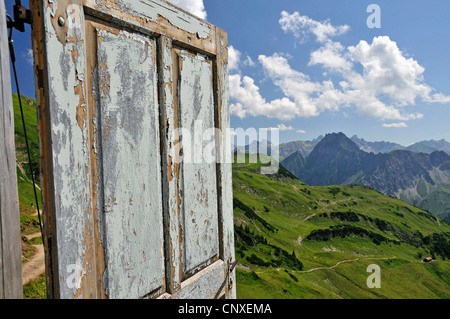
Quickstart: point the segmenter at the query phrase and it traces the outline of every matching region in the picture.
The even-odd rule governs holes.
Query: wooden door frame
[[[0,142],[1,140],[0,149],[0,299],[21,299],[23,295],[22,280],[22,256],[20,226],[20,220],[16,163],[14,124],[14,116],[10,70],[10,59],[6,15],[6,11],[4,2],[0,0]]]

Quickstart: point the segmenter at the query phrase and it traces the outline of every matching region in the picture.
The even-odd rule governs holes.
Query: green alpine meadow
[[[233,164],[234,217],[236,257],[239,261],[237,272],[237,298],[265,298],[269,299],[286,298],[326,299],[343,298],[393,298],[397,299],[424,298],[450,298],[450,224],[423,210],[364,186],[349,185],[345,186],[308,186],[280,165],[277,175],[260,175],[261,164],[251,164]],[[378,265],[380,270],[380,288],[369,288],[372,274],[367,268],[371,265]],[[430,262],[423,261],[428,257],[432,257]]]

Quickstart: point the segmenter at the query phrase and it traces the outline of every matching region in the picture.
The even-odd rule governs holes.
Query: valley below
[[[260,164],[233,164],[233,177],[236,253],[240,266],[237,270],[237,286],[238,298],[304,298],[308,299],[361,298],[392,298],[396,299],[423,298],[450,298],[450,224],[427,212],[393,197],[387,196],[366,186],[348,185],[320,186],[309,186],[298,179],[282,166],[276,175],[260,175]],[[381,288],[368,288],[367,283],[367,266],[377,264],[381,272]],[[428,263],[422,261],[429,256],[434,260]]]

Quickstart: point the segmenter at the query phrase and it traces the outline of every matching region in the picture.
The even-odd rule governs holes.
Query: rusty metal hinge
[[[18,31],[23,32],[25,31],[25,23],[30,24],[31,24],[32,20],[32,16],[31,11],[21,4],[21,0],[15,0],[15,4],[13,7],[14,17],[14,21],[8,21],[7,24],[7,28],[16,28]]]
[[[233,263],[229,264],[231,263],[228,261],[227,272],[225,279],[222,283],[214,298],[215,299],[217,299],[220,295],[221,292],[227,283],[228,281],[228,287],[229,289],[232,285],[231,279],[229,275],[234,269],[238,262],[237,258]]]

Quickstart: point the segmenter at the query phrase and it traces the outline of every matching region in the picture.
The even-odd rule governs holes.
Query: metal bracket
[[[220,295],[221,292],[227,283],[228,281],[228,287],[229,289],[232,285],[230,274],[234,269],[238,262],[238,260],[236,260],[232,263],[230,265],[231,258],[230,261],[227,262],[227,273],[225,279],[217,292],[214,298],[215,299],[217,299]]]
[[[229,275],[232,273],[238,262],[237,258],[235,261],[228,265],[228,289],[230,289],[233,285],[233,281],[231,276]],[[231,258],[230,261],[231,263]]]
[[[32,17],[31,10],[27,9],[26,7],[21,5],[21,0],[16,0],[15,3],[13,7],[14,17],[14,21],[8,21],[7,24],[7,28],[16,28],[18,31],[23,32],[25,31],[25,23],[27,24],[31,24],[32,22]]]

